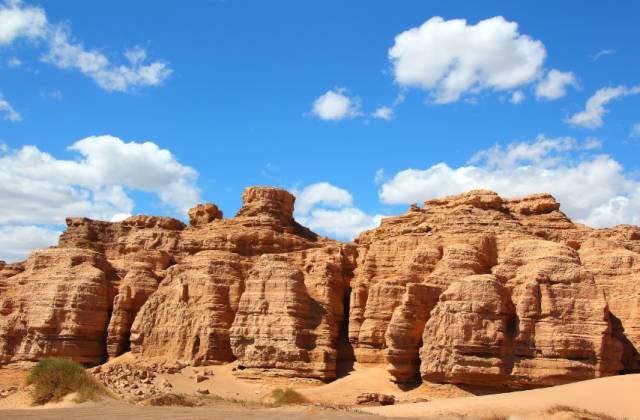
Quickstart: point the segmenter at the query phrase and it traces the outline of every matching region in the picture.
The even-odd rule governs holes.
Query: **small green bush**
[[[276,405],[295,404],[301,404],[309,402],[305,397],[296,391],[290,388],[284,389],[279,388],[272,390],[272,397]]]
[[[45,358],[40,361],[33,367],[29,376],[27,379],[27,383],[34,386],[32,394],[34,404],[40,405],[52,401],[60,401],[62,398],[71,393],[78,393],[74,401],[81,402],[100,399],[103,396],[108,395],[106,388],[97,381],[91,374],[87,372],[83,366],[69,359],[57,358]]]

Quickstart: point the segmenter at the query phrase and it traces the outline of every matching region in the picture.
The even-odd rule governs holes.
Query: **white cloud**
[[[514,91],[510,99],[510,102],[514,104],[519,104],[524,101],[525,97],[525,94],[520,90]]]
[[[601,58],[605,56],[614,54],[615,52],[615,50],[611,49],[604,49],[590,56],[590,61],[594,62]]]
[[[17,68],[23,65],[22,61],[15,57],[11,57],[6,62],[8,67],[13,68]]]
[[[498,16],[470,25],[463,19],[445,20],[440,17],[433,17],[418,27],[407,30],[396,36],[394,45],[389,51],[389,57],[392,63],[396,82],[403,87],[416,87],[432,92],[436,103],[456,102],[462,94],[474,93],[484,89],[509,90],[534,81],[539,76],[547,51],[542,43],[518,32],[518,23],[506,21],[503,17]]]
[[[307,216],[302,216],[298,219],[303,225],[308,226],[311,230],[342,239],[351,240],[362,232],[379,226],[383,215],[370,215],[365,213],[359,209],[354,207],[348,207],[339,209],[315,209]]]
[[[87,137],[73,144],[69,149],[79,154],[72,160],[57,159],[33,146],[24,146],[0,156],[0,195],[3,199],[3,204],[0,208],[0,224],[62,224],[66,216],[85,216],[109,221],[117,215],[128,214],[133,211],[134,201],[127,195],[127,190],[137,190],[155,193],[165,205],[183,213],[199,200],[199,192],[195,185],[196,171],[178,162],[171,152],[150,142],[143,143],[125,142],[113,136]]]
[[[609,111],[604,107],[608,102],[621,97],[632,95],[640,93],[640,86],[629,88],[625,86],[620,86],[616,87],[607,87],[599,89],[596,93],[587,100],[585,110],[577,113],[564,121],[573,125],[591,129],[597,128],[603,126],[603,116]]]
[[[577,86],[577,82],[574,73],[570,72],[562,72],[552,68],[547,74],[538,84],[536,88],[536,98],[539,99],[555,100],[560,98],[566,96],[566,91],[568,86]]]
[[[594,138],[589,138],[582,144],[582,148],[585,150],[590,150],[597,149],[601,147],[602,147],[602,142],[600,139]]]
[[[596,145],[592,140],[582,144],[571,138],[548,139],[540,135],[535,141],[509,144],[506,148],[498,146],[476,153],[468,166],[453,168],[445,163],[440,163],[423,170],[417,169],[407,169],[399,172],[382,186],[378,196],[382,202],[390,204],[406,204],[480,188],[493,190],[505,197],[514,197],[541,192],[550,192],[561,203],[563,211],[576,221],[598,227],[609,226],[621,223],[640,224],[640,181],[625,171],[621,164],[608,155],[596,154],[592,151]]]
[[[0,95],[0,114],[4,114],[3,119],[13,122],[18,122],[22,120],[21,116],[13,107],[13,106]]]
[[[108,91],[126,92],[139,87],[160,85],[169,77],[172,71],[164,61],[155,61],[146,64],[146,51],[139,47],[125,52],[126,64],[113,64],[105,55],[94,49],[88,51],[81,42],[74,41],[66,27],[49,23],[44,10],[37,7],[24,6],[20,0],[7,0],[0,8],[0,45],[7,45],[21,37],[32,39],[44,39],[48,49],[43,57],[44,61],[63,69],[76,69],[94,80],[99,86]]]
[[[41,38],[45,35],[47,27],[47,19],[44,10],[38,7],[33,7],[29,6],[23,7],[21,0],[8,0],[0,5],[0,45],[7,45],[12,43],[18,38],[23,37],[31,40]]]
[[[0,226],[0,260],[12,262],[24,260],[29,253],[34,249],[47,247],[56,244],[59,236],[61,232],[46,227],[36,226]]]
[[[375,110],[373,114],[372,115],[373,117],[382,119],[386,120],[390,120],[393,116],[394,112],[393,108],[392,108],[388,106],[382,106]]]
[[[44,56],[45,61],[64,69],[74,68],[93,79],[99,86],[108,91],[125,92],[137,87],[150,86],[157,86],[167,79],[172,72],[164,61],[156,61],[145,65],[146,51],[139,47],[125,52],[125,56],[130,64],[126,65],[114,65],[102,54],[95,50],[85,50],[82,43],[75,43],[69,40],[69,36],[64,28],[58,27],[52,33],[50,40],[50,51]]]
[[[346,95],[346,89],[342,88],[336,88],[338,89],[328,91],[316,99],[313,104],[312,113],[323,120],[331,120],[335,121],[347,118],[353,118],[361,115],[359,99],[350,97]]]
[[[295,202],[296,211],[300,214],[306,214],[311,210],[313,206],[320,204],[336,207],[352,206],[353,198],[349,192],[343,189],[326,182],[321,182],[312,184],[299,191],[294,189],[294,195],[296,195],[296,204]]]
[[[378,226],[382,217],[381,215],[370,215],[353,206],[353,197],[348,191],[325,182],[310,184],[301,190],[295,189],[291,192],[296,196],[295,216],[298,221],[316,232],[344,239],[351,240],[361,232]]]
[[[640,123],[635,123],[634,125],[633,123],[631,130],[630,137],[635,138],[640,138]]]

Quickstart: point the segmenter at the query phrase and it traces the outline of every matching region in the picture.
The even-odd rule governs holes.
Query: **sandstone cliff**
[[[383,219],[380,227],[363,233],[348,245],[318,236],[293,219],[294,197],[282,189],[252,186],[243,193],[243,205],[235,217],[225,219],[217,206],[208,202],[189,210],[189,225],[167,217],[136,216],[114,223],[71,217],[57,247],[34,251],[25,263],[0,264],[0,363],[65,355],[87,364],[95,364],[128,351],[141,358],[166,358],[196,365],[237,361],[239,376],[251,378],[267,375],[329,379],[336,378],[341,362],[385,363],[396,382],[429,381],[524,388],[549,385],[640,370],[640,227],[626,226],[596,230],[569,221],[553,197],[544,193],[506,201],[491,191],[475,191],[425,202],[423,208],[413,205],[406,214]]]

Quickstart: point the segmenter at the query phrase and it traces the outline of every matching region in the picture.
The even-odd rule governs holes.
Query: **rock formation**
[[[518,388],[544,386],[640,370],[640,228],[634,226],[594,229],[571,222],[551,195],[541,194],[508,200],[482,190],[426,201],[423,207],[412,205],[407,213],[383,219],[380,227],[363,233],[350,244],[320,237],[293,220],[294,197],[282,189],[252,186],[243,193],[243,205],[235,217],[225,219],[216,204],[200,204],[189,211],[189,224],[167,217],[136,216],[114,223],[71,217],[57,247],[34,251],[24,263],[0,264],[0,363],[65,355],[87,364],[96,364],[127,351],[142,359],[150,358],[196,365],[237,361],[237,375],[252,378],[268,375],[330,380],[336,377],[340,362],[386,363],[394,382],[430,381]]]
[[[104,356],[106,331],[109,320],[109,284],[105,273],[110,269],[104,256],[92,250],[75,248],[56,248],[34,251],[24,265],[24,270],[6,279],[0,299],[0,362],[28,359],[33,360],[48,356],[67,356],[88,364],[100,363]]]

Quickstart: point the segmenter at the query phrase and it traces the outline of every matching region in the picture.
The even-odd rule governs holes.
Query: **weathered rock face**
[[[419,351],[423,343],[422,337],[425,325],[438,301],[440,290],[436,287],[418,283],[409,283],[406,288],[400,304],[394,311],[385,334],[385,342],[387,346],[384,355],[388,363],[388,369],[394,381],[402,383],[416,382],[418,378],[418,368],[420,364]]]
[[[426,322],[421,339],[421,375],[425,380],[516,387],[543,386],[608,375],[623,371],[639,371],[638,305],[640,277],[637,264],[640,248],[638,227],[596,230],[573,224],[559,209],[559,205],[548,193],[505,201],[490,191],[472,191],[461,195],[426,201],[423,209],[413,205],[406,214],[385,219],[379,228],[361,234],[355,241],[359,246],[359,255],[352,285],[349,336],[358,362],[387,362],[394,380],[401,382],[410,377],[412,364],[402,364],[403,350],[415,347],[416,339],[406,326],[407,312],[408,290],[415,284],[437,287],[440,300],[434,307],[432,302],[412,303],[410,325],[416,329]]]
[[[244,280],[249,263],[240,256],[231,253],[218,251],[203,251],[192,256],[186,257],[182,262],[171,267],[159,287],[142,308],[131,329],[131,342],[133,352],[146,356],[161,356],[190,361],[196,364],[208,362],[224,362],[233,360],[229,339],[229,329],[236,313],[240,297],[244,290]]]
[[[603,289],[605,298],[607,302],[610,322],[613,329],[612,334],[622,343],[623,349],[622,362],[624,366],[624,371],[631,372],[640,371],[640,237],[640,229],[623,227],[620,232],[614,232],[614,236],[605,240],[601,239],[590,239],[583,242],[579,250],[579,256],[582,263],[589,272],[593,273],[596,284]]]
[[[421,350],[421,373],[424,378],[431,381],[490,385],[503,384],[509,381],[513,360],[510,356],[515,329],[514,320],[514,308],[507,289],[498,278],[492,275],[473,275],[453,282],[441,296],[424,330],[423,338],[424,344]]]
[[[628,226],[596,230],[570,222],[553,197],[545,193],[506,201],[493,192],[481,190],[424,202],[424,207],[412,206],[406,214],[384,219],[378,228],[362,233],[353,243],[345,244],[320,237],[293,220],[294,197],[282,189],[252,186],[243,193],[243,205],[235,217],[225,219],[215,204],[200,204],[189,211],[189,225],[166,217],[136,216],[114,223],[71,217],[57,247],[34,252],[25,263],[0,264],[0,363],[65,355],[91,365],[130,350],[135,356],[202,364],[238,361],[238,375],[251,378],[265,375],[333,379],[340,362],[385,363],[395,382],[431,381],[501,386],[516,388],[542,386],[640,370],[640,227]]]
[[[338,357],[338,340],[344,312],[343,299],[347,286],[343,272],[343,262],[344,255],[338,247],[330,247],[286,256],[276,255],[264,255],[257,261],[249,275],[230,334],[232,350],[241,363],[243,376],[255,376],[255,368],[267,370],[271,375],[304,377],[326,379],[335,377]]]
[[[603,292],[597,286],[591,273],[581,266],[578,254],[572,248],[548,241],[527,240],[512,243],[505,251],[499,265],[494,268],[494,273],[506,281],[506,286],[511,290],[513,303],[516,307],[517,325],[513,353],[515,360],[511,379],[523,384],[548,385],[614,374],[623,368],[621,361],[621,343],[612,336],[612,325],[609,318],[609,310]]]
[[[88,249],[61,248],[34,251],[25,264],[24,271],[9,277],[0,299],[0,362],[8,362],[14,360],[37,360],[46,356],[68,356],[84,363],[98,363],[103,359],[107,325],[109,321],[108,283],[105,273],[109,271],[108,263],[101,254]]]
[[[130,349],[130,337],[132,324],[138,312],[148,299],[156,290],[158,286],[159,280],[151,268],[151,264],[142,262],[143,263],[134,263],[120,283],[115,297],[113,301],[113,307],[112,314],[107,331],[107,352],[108,356],[113,357],[117,356]]]

